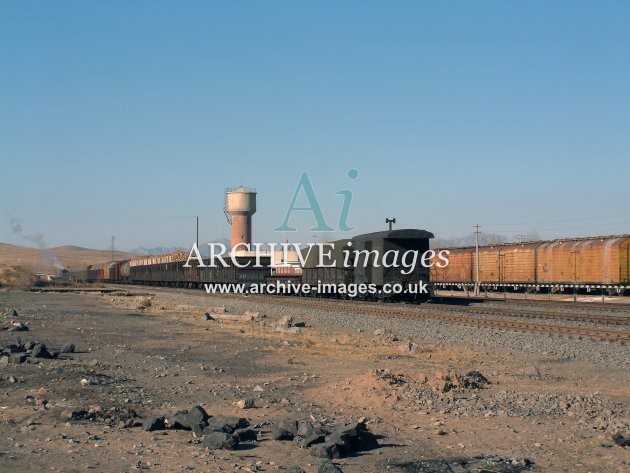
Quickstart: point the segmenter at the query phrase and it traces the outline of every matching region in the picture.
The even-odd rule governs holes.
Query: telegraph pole
[[[199,248],[199,217],[197,214],[196,219],[196,240],[197,248]]]
[[[385,223],[389,225],[389,231],[392,231],[392,224],[396,223],[396,218],[391,218],[393,219],[386,218],[385,221]]]
[[[476,250],[475,255],[475,287],[474,292],[475,296],[479,296],[479,288],[480,284],[479,277],[479,231],[480,225],[477,224],[472,227],[475,229],[475,246]]]
[[[111,239],[111,260],[113,263],[114,259],[114,236],[112,236]]]

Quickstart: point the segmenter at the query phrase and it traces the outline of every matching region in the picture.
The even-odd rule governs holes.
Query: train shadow
[[[472,304],[479,304],[484,302],[483,300],[471,298],[461,297],[433,296],[428,302],[429,304],[440,305],[468,306]]]

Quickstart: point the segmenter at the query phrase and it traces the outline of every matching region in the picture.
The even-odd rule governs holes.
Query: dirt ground
[[[609,404],[630,402],[628,370],[612,370],[584,361],[559,360],[546,366],[545,377],[522,376],[519,371],[523,364],[508,353],[487,353],[456,346],[431,345],[414,352],[402,353],[398,342],[374,334],[308,326],[297,333],[275,332],[276,319],[271,312],[250,322],[205,320],[206,307],[179,307],[169,300],[168,290],[154,296],[136,295],[121,297],[100,294],[0,292],[0,310],[18,311],[18,320],[28,325],[28,332],[0,332],[1,347],[18,339],[43,341],[51,350],[73,342],[77,349],[56,359],[30,359],[25,363],[0,365],[0,472],[53,471],[71,472],[94,471],[282,471],[294,465],[315,473],[323,461],[295,442],[272,440],[270,428],[280,418],[310,418],[331,426],[365,417],[369,430],[379,437],[380,448],[333,461],[345,472],[374,472],[457,471],[449,461],[464,464],[479,456],[497,456],[522,466],[524,458],[532,462],[531,471],[629,471],[630,449],[616,445],[606,427],[595,428],[568,410],[565,416],[543,412],[525,416],[510,416],[500,410],[493,412],[435,410],[425,399],[465,398],[467,403],[494,397],[546,393],[581,396],[595,394]],[[190,431],[169,429],[147,432],[141,427],[124,426],[129,417],[167,416],[199,404],[211,415],[225,414],[246,417],[259,433],[259,440],[235,450],[207,450]],[[453,371],[463,373],[478,369],[491,383],[479,388],[458,387],[441,394],[438,377]],[[66,419],[63,411],[89,411],[87,417]],[[530,466],[506,469],[497,462],[497,469],[479,469],[471,471],[520,471]],[[601,422],[608,423],[616,414],[604,405]],[[249,398],[255,407],[243,410],[234,403]],[[433,394],[423,400],[425,389]],[[1,321],[8,324],[8,312]]]

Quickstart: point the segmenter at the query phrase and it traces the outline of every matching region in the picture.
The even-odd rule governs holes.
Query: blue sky
[[[190,245],[195,235],[195,214],[200,216],[201,241],[230,236],[222,209],[224,188],[242,184],[256,188],[260,195],[254,222],[254,241],[311,241],[313,218],[303,213],[292,216],[297,234],[276,235],[302,172],[307,170],[329,224],[336,227],[342,199],[335,192],[348,188],[354,195],[347,223],[359,233],[384,229],[384,218],[396,216],[399,228],[425,228],[444,238],[470,233],[475,222],[485,231],[512,236],[536,230],[543,237],[630,233],[630,2],[505,2],[501,1],[423,2],[318,2],[0,1],[0,242],[29,244],[11,229],[11,218],[20,220],[24,233],[42,233],[49,246],[69,244],[106,249],[113,234],[120,249],[161,245]],[[360,176],[352,182],[346,175],[354,167]],[[329,238],[348,236],[338,231]]]

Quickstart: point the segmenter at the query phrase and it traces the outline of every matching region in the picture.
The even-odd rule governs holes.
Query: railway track
[[[291,298],[261,295],[249,295],[250,300],[276,305],[291,305],[330,311],[396,317],[423,320],[431,320],[445,323],[475,327],[483,327],[510,331],[546,334],[553,336],[560,336],[578,339],[586,339],[624,343],[630,342],[630,330],[614,330],[547,323],[520,321],[462,315],[449,314],[408,308],[402,308],[397,304],[378,304],[366,302],[291,297]],[[622,325],[630,325],[630,316],[610,316],[598,314],[567,314],[559,312],[537,311],[529,312],[525,310],[506,307],[507,310],[478,307],[466,307],[466,310],[474,313],[508,317],[517,317],[535,319],[553,319],[584,322],[607,323]]]
[[[467,307],[466,311],[472,312],[477,314],[490,315],[499,315],[511,317],[515,317],[541,319],[550,319],[570,321],[587,322],[605,323],[617,325],[630,325],[630,316],[618,315],[586,314],[542,311],[529,311],[525,309],[516,309],[511,307],[501,308],[473,307]]]
[[[509,298],[505,299],[497,297],[483,298],[485,297],[469,297],[459,296],[437,295],[431,303],[439,304],[444,303],[449,304],[454,302],[467,303],[481,303],[490,302],[499,304],[527,306],[539,309],[543,307],[564,308],[575,310],[587,310],[591,309],[602,310],[609,312],[616,312],[630,315],[630,303],[618,302],[613,303],[591,302],[580,302],[540,299]]]
[[[463,316],[440,314],[410,314],[388,314],[391,315],[436,320],[468,326],[494,328],[512,331],[544,333],[580,339],[585,338],[603,341],[618,342],[624,343],[630,341],[630,331],[618,331],[562,325],[524,322]]]
[[[482,327],[521,332],[531,332],[573,338],[625,343],[630,341],[630,331],[621,331],[534,322],[525,322],[500,319],[473,317],[465,315],[456,315],[415,310],[391,306],[352,302],[353,303],[314,299],[292,298],[290,304],[323,310],[361,314],[388,316],[415,319],[432,320],[447,323],[475,327]],[[589,316],[585,314],[577,314],[572,317],[582,317],[567,320],[592,321],[600,322],[602,316],[592,316],[593,318],[584,318]],[[276,304],[286,304],[286,299],[265,298],[264,302]],[[492,315],[514,316],[511,312],[498,314],[496,312]],[[624,319],[622,324],[629,324],[628,317],[620,317]],[[522,313],[517,316],[536,318],[538,314],[533,317]],[[539,315],[544,318],[544,313]]]

